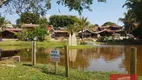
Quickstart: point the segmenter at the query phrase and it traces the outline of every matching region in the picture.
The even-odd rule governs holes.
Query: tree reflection
[[[130,57],[131,49],[130,51],[131,47],[136,47],[137,49],[137,61],[136,59],[137,63],[137,73],[138,75],[142,75],[142,68],[141,70],[142,66],[142,57],[141,59],[142,55],[141,52],[142,54],[142,46],[127,46],[125,49],[125,58],[123,62],[123,63],[125,66],[127,72],[130,73]]]

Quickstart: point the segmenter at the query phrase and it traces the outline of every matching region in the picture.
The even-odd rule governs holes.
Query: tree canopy
[[[139,24],[136,20],[136,16],[134,12],[132,10],[128,10],[127,13],[124,13],[124,18],[119,18],[119,22],[120,21],[124,23],[124,28],[126,33],[130,33],[131,32],[136,28],[137,28],[138,24]]]
[[[26,12],[22,14],[21,17],[20,21],[23,23],[29,24],[33,23],[31,24],[38,24],[40,19],[40,16],[36,14],[27,12]]]
[[[38,41],[44,41],[46,35],[47,37],[48,33],[46,29],[45,30],[45,26],[40,26],[38,27],[33,31],[28,31],[28,35],[25,37],[28,38],[30,40],[32,40],[36,37]]]
[[[101,26],[105,26],[115,24],[114,22],[106,22]]]
[[[57,28],[58,27],[67,27],[68,25],[72,25],[77,22],[78,18],[75,16],[61,15],[54,15],[49,18],[50,22],[49,24],[52,25]]]
[[[77,28],[78,31],[82,31],[82,42],[83,40],[83,30],[86,28],[88,28],[90,23],[89,22],[87,19],[88,18],[83,17],[82,16],[76,24]]]
[[[142,38],[141,35],[142,37],[142,32],[141,34],[142,28],[142,14],[141,16],[142,12],[142,8],[141,10],[142,6],[142,0],[127,0],[127,2],[123,5],[126,6],[127,6],[128,10],[130,10],[135,14],[136,22],[139,22],[140,23],[138,27],[139,28],[136,28],[133,32],[133,34],[137,37]]]
[[[12,12],[16,13],[15,12],[19,14],[19,15],[25,12],[32,12],[36,14],[45,15],[47,11],[47,10],[51,9],[51,2],[55,2],[59,5],[62,5],[69,8],[70,12],[72,10],[78,11],[80,15],[82,13],[84,9],[86,9],[91,10],[90,5],[94,4],[93,3],[93,0],[58,0],[54,1],[50,0],[5,0],[7,1],[0,4],[3,5],[3,4],[7,7],[7,11],[10,13],[14,13]],[[100,2],[104,2],[107,0],[97,0]]]
[[[46,25],[48,24],[48,22],[47,18],[43,17],[39,19],[39,24]]]
[[[9,22],[4,18],[6,17],[2,17],[0,14],[0,32],[4,30],[3,29],[7,26],[4,26]]]

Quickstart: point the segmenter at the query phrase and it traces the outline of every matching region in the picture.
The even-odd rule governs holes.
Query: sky
[[[123,25],[123,23],[117,20],[121,17],[122,19],[124,16],[123,14],[128,11],[127,10],[126,8],[122,8],[122,7],[126,0],[107,0],[107,2],[105,3],[97,2],[97,0],[93,0],[93,5],[91,5],[91,8],[93,11],[84,10],[82,14],[82,16],[86,17],[88,18],[88,22],[89,21],[93,24],[99,24],[100,26],[104,23],[110,21],[115,23],[121,26]],[[55,1],[56,0],[52,0],[52,6],[50,10],[48,10],[46,16],[47,18],[51,16],[52,15],[74,15],[78,17],[80,17],[78,12],[73,10],[74,11],[69,11],[69,9],[68,8],[61,5],[57,5]],[[9,14],[5,14],[3,13],[5,9],[6,8],[0,8],[0,13],[1,11],[2,15],[6,17],[6,19],[10,21],[14,24],[16,24],[15,20],[19,18],[20,17],[16,14],[11,15]],[[59,11],[60,9],[60,13]]]

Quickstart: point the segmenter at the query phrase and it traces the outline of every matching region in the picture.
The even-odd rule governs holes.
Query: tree
[[[142,12],[142,8],[141,10],[142,5],[142,1],[140,0],[127,0],[123,7],[126,6],[127,6],[127,9],[133,11],[135,15],[136,21],[137,22],[141,23],[137,26],[139,27],[137,28],[131,33],[135,34],[133,35],[140,38],[142,38],[141,35],[142,37],[142,32],[141,34],[142,28],[142,14],[141,16]]]
[[[17,36],[19,40],[25,40],[26,39],[32,41],[36,36],[37,40],[38,41],[44,41],[45,40],[45,36],[49,35],[48,34],[47,29],[46,31],[45,26],[41,25],[40,26],[35,29],[36,30],[30,31],[25,31],[27,32],[24,31],[16,33]]]
[[[25,12],[32,12],[36,14],[45,15],[48,9],[51,9],[51,1],[53,0],[6,0],[6,1],[5,5],[4,3],[0,4],[2,5],[4,4],[7,8],[8,6],[7,11],[10,13],[14,13],[12,12],[19,14],[19,15]],[[78,11],[80,15],[83,11],[83,9],[86,9],[91,10],[90,5],[94,4],[93,3],[93,0],[56,0],[58,1],[53,1],[55,2],[59,5],[62,5],[69,8],[70,12],[72,10]],[[104,2],[107,0],[97,0],[100,2]]]
[[[68,25],[72,25],[77,22],[78,18],[75,16],[59,15],[54,15],[49,18],[50,22],[49,24],[52,25],[57,28],[60,27],[67,27]]]
[[[89,23],[89,21],[87,21],[87,18],[83,17],[82,16],[76,24],[78,30],[81,31],[82,31],[82,42],[83,40],[83,30],[88,27]]]
[[[21,16],[21,20],[20,18],[21,22],[21,23],[32,24],[30,23],[35,24],[39,24],[39,22],[40,16],[36,14],[27,12],[23,13]]]
[[[100,25],[96,24],[90,24],[88,27],[88,28],[90,31],[94,31],[95,27],[98,27]]]
[[[48,23],[48,22],[47,18],[44,17],[39,19],[39,24],[43,25],[47,25]]]
[[[20,18],[16,20],[16,27],[20,28],[21,22],[21,18]]]
[[[124,13],[124,18],[119,18],[119,22],[120,21],[124,23],[124,28],[126,33],[130,33],[131,32],[135,29],[136,29],[139,23],[136,21],[136,17],[135,13],[131,10],[127,10],[129,11],[126,13]]]
[[[40,15],[45,15],[47,10],[51,8],[49,7],[51,7],[50,0],[7,0],[5,4],[5,5],[7,8],[7,10],[6,11],[11,14],[13,13],[17,13],[19,16],[24,13],[27,12],[28,12]]]
[[[2,32],[6,26],[5,25],[9,22],[5,20],[5,17],[2,17],[0,14],[0,27]]]
[[[5,30],[3,29],[7,27],[5,25],[9,22],[5,20],[5,17],[2,17],[0,14],[0,32],[3,32]],[[2,33],[1,36],[2,38]]]
[[[106,22],[101,26],[107,26],[107,25],[111,26],[111,25],[116,23],[112,22]]]
[[[77,32],[77,25],[76,27],[73,23],[73,25],[68,25],[66,29],[69,33],[69,34],[73,35],[74,32]]]
[[[36,36],[37,38],[37,40],[40,41],[44,41],[46,35],[48,35],[47,31],[44,26],[40,26],[38,27],[33,31],[29,31],[27,37],[29,40],[33,40]]]
[[[32,23],[33,24],[38,24],[41,26],[35,27],[37,28],[32,31],[30,31],[30,30],[25,32],[25,31],[20,32],[16,34],[20,40],[26,40],[24,39],[33,40],[36,36],[38,41],[43,41],[46,35],[48,35],[46,27],[48,23],[47,19],[45,18],[40,18],[40,16],[36,14],[27,12],[25,14],[24,12],[21,16],[21,18],[17,19],[17,25],[19,25],[23,23],[28,24]]]
[[[21,15],[21,18],[17,19],[16,22],[16,26],[19,27],[21,27],[19,26],[23,23],[30,24],[30,23],[34,24],[38,24],[46,26],[48,24],[48,20],[44,17],[40,18],[39,16],[32,13],[26,13],[28,12],[24,13],[25,14]],[[21,21],[21,19],[22,19],[22,20]],[[35,20],[34,21],[34,19],[35,19]]]
[[[23,32],[18,32],[14,34],[16,35],[18,39],[23,41],[27,38],[28,34],[28,32],[27,32],[21,31]]]

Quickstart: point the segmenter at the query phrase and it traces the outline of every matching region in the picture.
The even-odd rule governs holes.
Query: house
[[[68,31],[64,30],[54,30],[53,26],[52,25],[48,25],[47,27],[48,31],[51,35],[49,35],[53,38],[68,37],[69,37],[69,35]]]
[[[23,30],[19,28],[10,28],[12,29],[7,29],[0,33],[2,38],[8,38],[6,39],[13,38],[17,38],[16,34],[14,33],[21,32]]]
[[[90,31],[87,29],[85,29],[85,31],[84,29],[82,33],[82,31],[78,32],[78,35],[81,39],[83,35],[84,38],[93,37],[91,38],[96,38],[97,36],[97,34],[95,32],[91,31]]]
[[[57,37],[69,37],[69,35],[68,31],[64,30],[54,30],[54,36]]]
[[[102,36],[111,36],[116,33],[119,33],[120,34],[124,32],[122,29],[122,27],[116,25],[112,25],[110,26],[106,26],[98,27],[93,31],[97,34],[100,34]]]

